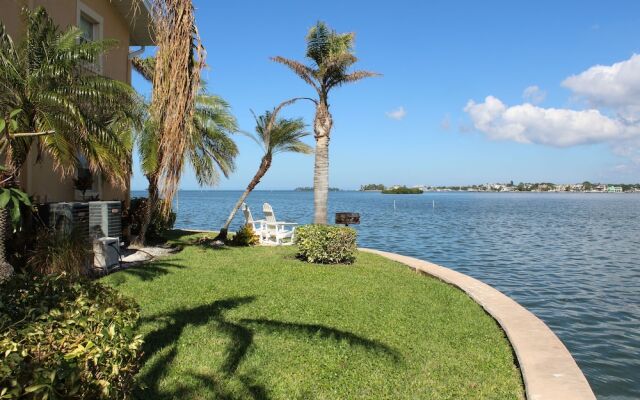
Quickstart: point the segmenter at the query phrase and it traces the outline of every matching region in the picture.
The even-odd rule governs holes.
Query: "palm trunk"
[[[314,130],[316,142],[314,174],[314,224],[327,224],[327,209],[329,181],[329,149],[330,133],[332,125],[332,119],[328,109],[327,99],[321,98],[317,105],[314,123]]]
[[[6,257],[6,240],[8,236],[9,228],[9,221],[8,212],[6,208],[2,208],[0,211],[0,282],[1,282],[9,278],[13,275],[14,271],[13,267],[7,262]]]
[[[272,158],[272,154],[267,154],[262,157],[260,166],[256,174],[236,203],[224,225],[220,230],[219,234],[216,236],[215,240],[225,241],[227,239],[228,229],[237,212],[250,193],[259,183],[262,178],[271,166]]]
[[[151,174],[146,176],[149,182],[148,189],[148,196],[139,233],[134,241],[134,245],[140,247],[144,246],[146,242],[146,234],[152,219],[153,213],[157,206],[159,197],[158,186],[157,182],[158,180],[157,174]]]

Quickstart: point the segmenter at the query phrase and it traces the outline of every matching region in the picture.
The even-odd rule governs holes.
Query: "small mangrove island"
[[[419,188],[409,188],[405,186],[399,186],[391,188],[381,190],[383,194],[422,194],[423,190]]]

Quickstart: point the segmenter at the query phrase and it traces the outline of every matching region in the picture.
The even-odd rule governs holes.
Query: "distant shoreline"
[[[455,190],[443,190],[437,191],[424,191],[423,194],[436,193],[469,193],[476,194],[480,193],[495,194],[522,194],[531,193],[576,194],[640,194],[640,191],[636,192],[607,192],[595,191],[591,192],[585,191],[580,192],[576,191],[572,192],[562,191],[477,191]],[[245,189],[179,189],[179,192],[243,192]],[[297,192],[304,193],[308,191],[298,191],[294,189],[257,189],[252,192]],[[362,193],[381,193],[381,190],[368,190],[364,191],[356,189],[342,189],[332,192],[347,192],[351,193],[355,192]],[[147,189],[131,189],[130,192],[147,192]]]

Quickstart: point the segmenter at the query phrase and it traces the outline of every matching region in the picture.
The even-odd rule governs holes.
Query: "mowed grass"
[[[295,260],[293,247],[226,248],[217,250],[190,244],[195,236],[175,231],[172,239],[186,245],[183,251],[154,263],[107,276],[102,280],[139,301],[143,315],[140,331],[145,337],[144,364],[140,372],[136,397],[147,399],[358,399],[523,399],[523,387],[510,345],[496,322],[462,292],[433,278],[416,274],[402,265],[372,254],[360,253],[356,263],[350,266],[318,266]]]

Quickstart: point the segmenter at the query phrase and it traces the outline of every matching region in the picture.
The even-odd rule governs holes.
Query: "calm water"
[[[512,297],[544,320],[565,343],[586,375],[598,397],[605,399],[639,399],[640,392],[640,195],[631,194],[499,193],[426,193],[422,195],[383,195],[379,193],[330,192],[329,212],[352,211],[361,213],[361,225],[356,227],[359,232],[359,245],[390,251],[431,261],[478,278]],[[178,215],[176,227],[218,230],[240,193],[233,191],[181,191],[177,203]],[[266,201],[272,204],[279,220],[307,223],[312,219],[312,192],[256,191],[247,200],[256,219],[262,218],[261,205]],[[234,229],[244,221],[240,214],[234,222]]]

